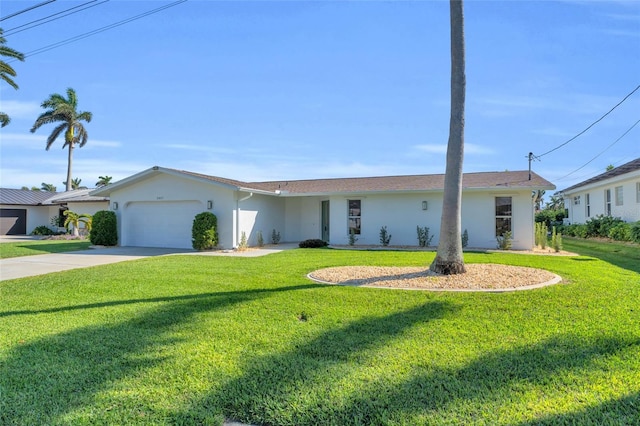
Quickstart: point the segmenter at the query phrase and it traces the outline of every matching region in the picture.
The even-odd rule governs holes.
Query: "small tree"
[[[275,231],[277,230],[275,229],[272,230],[271,240],[272,244],[276,245],[280,242],[281,236],[279,231]]]
[[[556,228],[557,227],[553,226],[552,231],[552,237],[551,244],[556,253],[557,252],[561,251],[563,247],[562,238],[562,234],[556,232]]]
[[[461,236],[461,239],[462,247],[465,248],[468,246],[468,242],[469,238],[467,229],[465,229]]]
[[[384,246],[388,246],[390,242],[392,235],[388,233],[386,226],[382,226],[384,227],[381,227],[379,237],[380,235],[380,243]]]
[[[264,245],[264,239],[262,233],[262,231],[258,231],[257,236],[257,243],[258,247],[263,247]]]
[[[96,212],[93,216],[91,229],[89,237],[91,243],[95,245],[114,246],[118,243],[117,230],[117,220],[115,212],[103,210]]]
[[[203,212],[196,215],[192,227],[192,245],[195,250],[205,250],[214,248],[218,243],[217,222],[217,218],[212,212]]]
[[[85,214],[79,214],[69,210],[67,210],[62,213],[66,218],[64,222],[64,226],[68,231],[71,226],[73,229],[73,236],[79,236],[80,223],[84,223],[86,228],[90,232],[92,219],[91,215]]]
[[[242,231],[240,241],[238,245],[238,251],[246,251],[248,248],[248,244],[247,237],[245,231]]]
[[[434,236],[429,234],[429,227],[423,227],[417,226],[417,236],[419,244],[419,247],[429,247]]]

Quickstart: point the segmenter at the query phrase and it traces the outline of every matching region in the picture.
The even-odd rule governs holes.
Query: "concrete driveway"
[[[194,250],[162,248],[125,247],[92,248],[87,250],[59,253],[45,254],[4,259],[0,259],[0,281],[63,271],[67,270],[114,263],[148,257],[181,254],[191,255],[224,256],[257,257],[297,247],[297,244],[280,244],[275,246],[268,246],[258,249],[251,249],[246,251],[222,250],[199,252]]]

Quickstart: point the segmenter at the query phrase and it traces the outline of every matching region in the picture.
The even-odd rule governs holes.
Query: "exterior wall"
[[[395,194],[330,197],[331,218],[330,239],[331,244],[348,244],[347,202],[351,199],[361,199],[362,217],[362,228],[356,244],[361,245],[380,245],[379,234],[382,226],[386,226],[391,238],[390,245],[418,246],[416,226],[429,227],[429,234],[434,236],[429,246],[437,246],[439,238],[442,204],[442,193],[426,193]],[[468,247],[483,248],[496,248],[497,244],[495,236],[495,197],[512,196],[512,225],[514,249],[530,249],[534,246],[533,215],[533,203],[530,190],[506,192],[464,192],[462,199],[462,230],[467,229],[469,237]],[[422,210],[422,201],[427,201],[427,210]]]
[[[259,194],[255,194],[244,201],[238,202],[240,220],[238,230],[232,247],[237,247],[240,241],[241,233],[245,232],[249,246],[253,246],[257,245],[257,240],[258,232],[262,233],[264,243],[269,244],[271,240],[272,231],[280,232],[281,242],[293,241],[287,237],[285,226],[285,200],[272,196]],[[238,191],[238,199],[241,200],[250,194]]]
[[[321,202],[329,197],[295,197],[295,198],[286,198],[285,233],[287,241],[301,241],[309,239],[322,239],[321,224]]]
[[[16,205],[6,205],[2,204],[0,208],[15,209],[26,209],[26,232],[28,236],[37,226],[46,226],[55,230],[51,223],[51,217],[59,215],[59,206],[50,206]]]
[[[68,202],[67,205],[68,209],[76,213],[81,214],[88,214],[92,216],[97,212],[103,210],[109,210],[109,201],[102,201],[100,202]],[[80,228],[81,230],[85,228],[84,223],[80,223]]]
[[[638,199],[637,186],[640,182],[640,171],[618,176],[608,180],[599,182],[572,190],[564,193],[565,206],[568,211],[568,218],[569,222],[578,224],[583,223],[598,215],[606,215],[605,192],[608,188],[611,192],[611,216],[621,218],[627,222],[634,222],[640,220],[640,199]],[[616,205],[616,187],[623,187],[623,205]],[[589,194],[590,215],[587,215],[587,204],[586,202],[587,194]],[[580,197],[579,205],[574,203],[574,197]]]
[[[158,203],[159,207],[162,203],[183,201],[198,202],[202,207],[202,211],[206,211],[207,201],[213,201],[213,207],[210,211],[217,216],[219,236],[219,246],[225,248],[231,248],[234,244],[233,228],[236,204],[234,191],[222,186],[198,182],[190,179],[166,175],[157,175],[114,191],[110,194],[111,210],[116,202],[118,207],[115,211],[118,223],[118,236],[120,245],[126,246],[131,243],[131,238],[123,230],[128,229],[126,210],[131,203],[136,202]],[[192,238],[190,234],[184,237],[190,242]],[[162,215],[160,207],[154,214]],[[157,232],[163,232],[163,229],[157,229]]]

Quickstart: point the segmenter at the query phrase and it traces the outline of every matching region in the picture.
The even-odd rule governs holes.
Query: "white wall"
[[[360,199],[362,211],[362,232],[356,244],[367,245],[380,245],[379,233],[382,226],[386,226],[391,238],[390,245],[418,246],[416,226],[428,226],[430,235],[434,235],[430,245],[437,246],[439,238],[442,203],[442,193],[409,193],[400,194],[371,195],[340,197],[331,197],[331,227],[330,243],[335,244],[348,244],[347,203],[349,199]],[[495,196],[511,196],[513,204],[512,224],[514,249],[529,249],[533,247],[533,204],[530,190],[505,192],[464,192],[462,202],[462,230],[467,229],[469,237],[468,247],[487,248],[496,248],[495,227]],[[428,209],[422,211],[422,201],[427,201]]]
[[[238,233],[232,247],[238,246],[243,231],[245,232],[249,246],[253,246],[257,245],[257,239],[258,231],[262,233],[264,243],[267,244],[271,243],[271,236],[274,229],[280,233],[281,242],[292,241],[287,238],[285,227],[285,200],[272,196],[254,193],[250,198],[239,202],[240,220],[238,229]],[[238,192],[236,197],[240,200],[250,195],[245,192]]]
[[[109,210],[109,201],[99,201],[91,202],[68,202],[67,205],[68,209],[76,213],[81,214],[87,214],[93,216],[97,212],[103,210]],[[83,229],[85,228],[85,224],[81,222],[80,224],[80,228]]]
[[[616,177],[579,188],[573,191],[569,191],[564,193],[565,206],[568,210],[568,219],[570,223],[584,223],[595,216],[606,214],[605,203],[605,190],[609,189],[611,192],[611,216],[621,218],[627,222],[634,222],[640,220],[640,203],[637,197],[636,185],[640,182],[640,171],[638,171]],[[623,189],[623,205],[616,205],[616,193],[615,188],[621,186]],[[587,217],[586,206],[586,195],[589,194],[590,202],[590,215]],[[580,204],[574,204],[574,197],[580,196]]]

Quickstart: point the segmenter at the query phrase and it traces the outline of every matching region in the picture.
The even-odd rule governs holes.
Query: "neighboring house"
[[[191,229],[195,215],[204,211],[214,212],[218,221],[219,245],[222,249],[236,247],[244,231],[250,245],[256,245],[258,232],[262,233],[265,242],[270,243],[272,231],[279,232],[283,242],[295,242],[317,237],[335,245],[348,244],[350,229],[357,235],[357,244],[378,246],[380,229],[384,225],[392,236],[391,245],[417,246],[417,226],[428,226],[434,238],[430,244],[436,245],[438,241],[443,196],[444,174],[425,175],[262,182],[244,182],[156,166],[90,193],[94,196],[109,197],[118,220],[119,243],[124,246],[139,246],[191,248]],[[514,249],[531,249],[534,244],[534,219],[532,191],[555,189],[554,185],[534,173],[529,181],[527,171],[504,172],[466,173],[463,180],[462,229],[468,229],[469,247],[496,248],[496,233],[512,230]]]
[[[568,211],[568,221],[572,223],[581,224],[598,215],[619,217],[628,222],[640,221],[640,157],[611,170],[572,186],[561,191],[564,198],[565,206]]]
[[[52,218],[58,218],[62,216],[64,210],[68,209],[80,214],[93,214],[100,210],[105,210],[109,208],[108,197],[94,197],[88,195],[91,190],[87,189],[56,193],[15,189],[0,188],[0,235],[29,235],[37,226],[47,226],[54,230],[58,229],[52,222]]]

